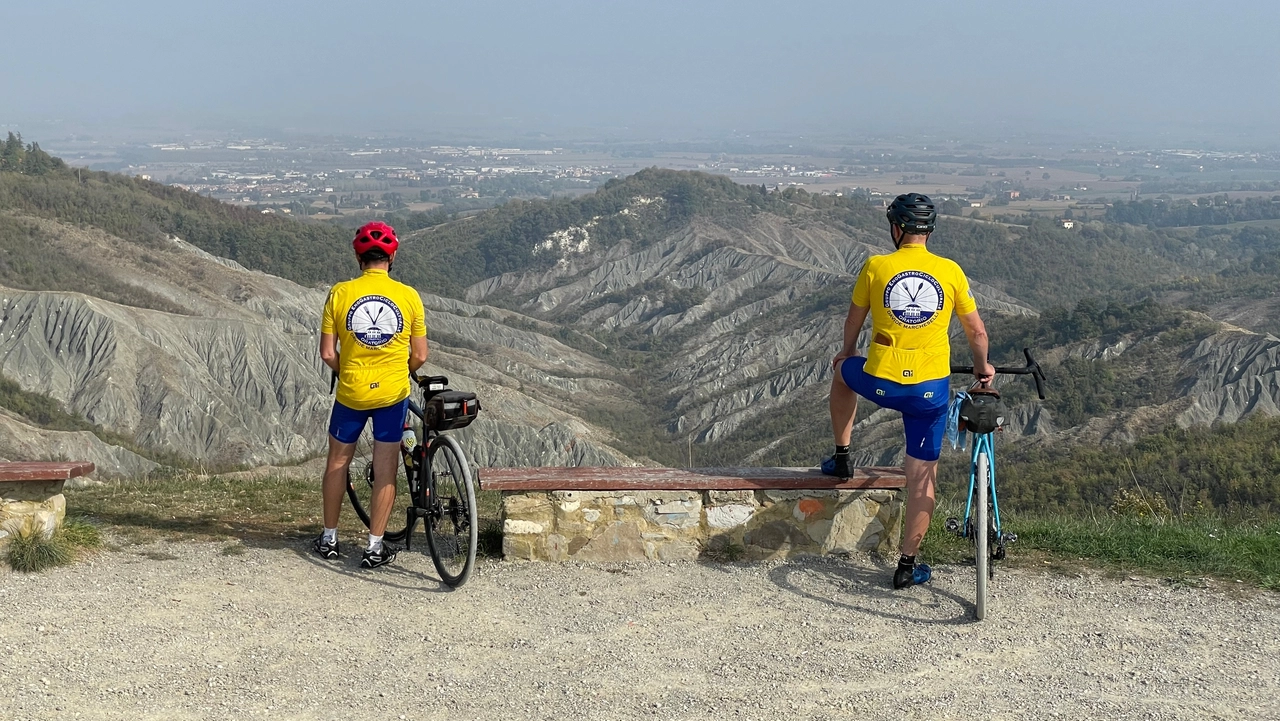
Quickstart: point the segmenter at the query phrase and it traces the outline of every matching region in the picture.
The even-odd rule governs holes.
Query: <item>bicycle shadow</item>
[[[895,566],[876,561],[876,568],[864,568],[848,563],[839,563],[826,559],[793,559],[767,572],[769,580],[780,588],[800,596],[841,610],[867,614],[889,620],[928,625],[965,625],[976,622],[976,605],[970,600],[930,583],[907,590],[893,590],[890,581]],[[900,606],[913,602],[916,607],[933,612],[944,611],[949,606],[955,608],[956,615],[940,618],[930,618],[884,610],[886,605]],[[805,582],[797,583],[799,574],[804,574]]]
[[[397,564],[405,555],[418,553],[416,550],[408,551],[401,549],[395,562],[377,569],[364,569],[359,567],[359,553],[346,552],[335,562],[320,558],[310,549],[310,540],[301,545],[291,544],[288,548],[302,560],[321,570],[363,582],[376,584],[390,589],[432,593],[451,593],[456,590],[443,583],[437,575],[408,568]],[[423,584],[423,580],[435,585]],[[430,566],[429,558],[426,563]]]

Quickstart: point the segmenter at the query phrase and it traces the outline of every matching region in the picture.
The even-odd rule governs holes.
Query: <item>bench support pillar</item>
[[[48,539],[62,525],[66,510],[66,500],[62,492],[65,480],[35,480],[0,483],[0,544],[5,544],[9,536],[28,522]]]
[[[502,502],[504,556],[508,559],[597,562],[691,560],[706,554],[730,560],[742,559],[763,560],[795,556],[874,551],[889,557],[897,551],[904,509],[902,491],[889,489],[844,490],[816,489],[812,490],[504,491]]]

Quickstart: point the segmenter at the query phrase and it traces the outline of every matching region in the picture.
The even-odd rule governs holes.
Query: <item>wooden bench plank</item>
[[[13,462],[9,463],[0,463],[0,482],[45,481],[68,480],[72,478],[88,475],[95,470],[95,464],[88,462]]]
[[[853,490],[905,488],[905,472],[899,467],[864,467],[856,469],[853,479],[844,480],[822,474],[814,468],[708,468],[686,469],[631,467],[540,467],[498,468],[480,468],[479,481],[482,490],[519,491],[555,490],[564,491],[725,490],[794,490],[827,489]]]

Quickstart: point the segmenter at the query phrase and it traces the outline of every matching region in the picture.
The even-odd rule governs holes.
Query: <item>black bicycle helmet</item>
[[[993,388],[974,388],[968,392],[966,399],[962,402],[959,415],[962,430],[966,430],[975,434],[983,434],[993,432],[1002,426],[1005,422],[1003,405],[998,392]]]
[[[927,234],[932,232],[935,228],[937,216],[935,206],[929,197],[918,193],[910,193],[897,196],[887,209],[886,215],[890,223],[901,228],[906,234]]]

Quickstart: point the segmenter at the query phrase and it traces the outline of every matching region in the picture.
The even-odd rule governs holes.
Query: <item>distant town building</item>
[[[1061,226],[1065,229],[1071,229],[1075,226],[1075,221],[1071,219],[1060,219]]]

